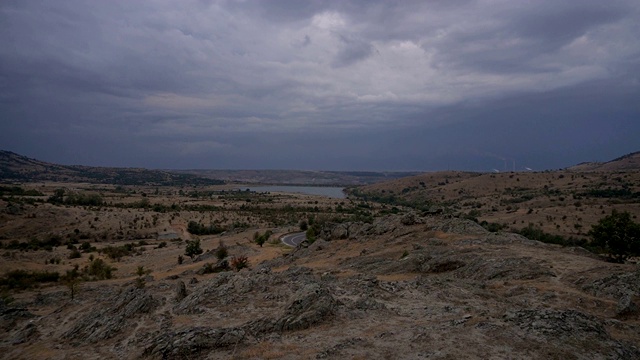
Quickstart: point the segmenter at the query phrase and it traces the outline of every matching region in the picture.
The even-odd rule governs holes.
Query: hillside
[[[40,182],[45,181],[70,182],[82,182],[119,185],[216,185],[223,184],[223,181],[186,174],[180,174],[172,172],[137,168],[121,168],[95,167],[75,165],[61,165],[49,163],[30,158],[8,151],[0,150],[0,181]]]
[[[599,162],[586,162],[567,168],[570,171],[586,171],[584,172],[595,171],[620,172],[633,171],[640,171],[640,151],[638,152],[634,152],[603,163]]]
[[[187,170],[151,170],[140,168],[121,168],[95,167],[75,165],[61,165],[44,162],[7,151],[0,150],[0,180],[9,181],[39,181],[82,182],[121,185],[218,185],[228,182],[256,184],[335,186],[343,186],[369,184],[419,174],[415,172],[378,172],[356,171],[314,171],[292,170],[211,170],[199,169]]]
[[[583,238],[594,223],[614,209],[631,212],[636,217],[640,216],[640,170],[631,170],[640,157],[640,153],[634,153],[597,166],[592,166],[592,170],[586,171],[586,165],[582,165],[583,172],[573,168],[559,171],[492,173],[448,172],[435,172],[349,189],[350,194],[356,198],[379,201],[393,205],[406,205],[425,211],[432,210],[495,224],[499,227],[515,230],[519,230],[531,225],[548,233],[570,237]]]

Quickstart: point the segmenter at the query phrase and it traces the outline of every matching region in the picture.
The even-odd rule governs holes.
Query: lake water
[[[274,192],[293,193],[297,193],[313,195],[318,195],[341,199],[346,198],[342,187],[329,187],[307,186],[277,186],[257,186],[242,188],[242,190],[248,189],[255,192]]]

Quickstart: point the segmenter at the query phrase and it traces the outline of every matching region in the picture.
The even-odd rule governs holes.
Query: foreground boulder
[[[163,334],[155,338],[150,346],[145,349],[143,355],[155,358],[170,359],[190,359],[195,358],[204,352],[219,349],[225,349],[233,346],[237,346],[245,337],[245,330],[234,328],[222,329],[216,328],[198,327],[179,331],[174,331]]]
[[[143,314],[149,313],[158,306],[158,301],[145,289],[137,288],[132,286],[125,289],[119,294],[114,296],[105,302],[111,306],[95,309],[79,320],[64,334],[64,337],[69,339],[74,340],[78,343],[93,343],[101,340],[108,339],[116,335],[127,326],[128,322],[137,317]]]

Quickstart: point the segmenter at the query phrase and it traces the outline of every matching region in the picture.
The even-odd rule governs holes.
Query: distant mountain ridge
[[[159,186],[172,185],[217,185],[224,184],[224,181],[187,174],[182,174],[161,170],[151,170],[139,168],[126,168],[96,167],[77,165],[62,165],[45,162],[8,151],[0,150],[0,181],[19,181],[24,182],[47,181],[70,182],[81,182],[122,185],[155,185]]]
[[[42,161],[4,150],[0,150],[0,181],[9,181],[31,182],[40,181],[81,182],[122,185],[220,185],[228,181],[235,182],[261,184],[288,185],[344,186],[372,184],[418,175],[422,172],[382,172],[360,171],[315,171],[293,170],[155,170],[140,168],[97,167],[78,165],[61,165]],[[566,168],[567,171],[586,172],[605,171],[609,172],[624,171],[640,171],[640,151],[624,155],[607,162],[585,162]]]
[[[0,150],[0,181],[12,181],[29,182],[42,181],[81,182],[124,185],[219,185],[229,182],[236,182],[252,184],[291,185],[339,186],[370,184],[418,174],[420,172],[382,172],[360,171],[314,171],[292,170],[152,170],[141,168],[127,168],[95,167],[79,165],[63,165],[46,162],[24,156],[10,151]]]

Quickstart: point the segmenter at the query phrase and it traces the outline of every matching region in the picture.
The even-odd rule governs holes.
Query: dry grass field
[[[390,203],[411,204],[417,206],[442,208],[445,212],[458,216],[474,218],[481,222],[496,223],[508,228],[516,230],[532,225],[548,233],[562,235],[568,237],[585,237],[591,226],[614,210],[630,212],[636,219],[640,214],[640,171],[620,171],[610,172],[598,171],[580,172],[568,170],[543,172],[483,173],[448,172],[429,173],[388,182],[365,186],[357,189],[357,193],[364,195],[369,199],[381,200]]]
[[[200,238],[204,251],[215,249],[223,238],[237,255],[248,255],[252,262],[281,254],[286,248],[279,245],[278,237],[286,232],[299,231],[299,223],[310,218],[325,219],[371,216],[376,212],[374,204],[360,209],[354,201],[299,194],[265,194],[234,190],[232,186],[223,185],[185,189],[177,187],[109,186],[83,183],[31,183],[18,185],[23,190],[40,192],[42,196],[24,196],[8,197],[0,201],[0,240],[7,249],[3,256],[13,261],[2,261],[0,272],[16,269],[48,269],[56,272],[84,262],[88,254],[76,259],[68,259],[70,250],[63,246],[57,246],[49,251],[11,251],[10,242],[27,243],[55,238],[63,245],[67,243],[77,245],[87,242],[96,248],[93,255],[100,257],[99,249],[110,246],[118,246],[126,243],[145,244],[136,248],[140,255],[128,260],[120,260],[118,274],[122,276],[133,276],[132,269],[139,265],[154,271],[166,271],[184,251],[185,240]],[[102,205],[53,204],[46,201],[58,189],[64,189],[67,194],[77,193],[100,196]],[[187,230],[189,222],[196,222],[205,226],[213,224],[220,227],[222,234],[195,236]],[[253,242],[253,234],[273,230],[272,244],[265,245],[265,249],[280,249],[266,255],[263,251],[256,255],[259,246]],[[44,265],[45,260],[60,259],[59,263]],[[158,248],[159,243],[167,243],[166,247]]]

